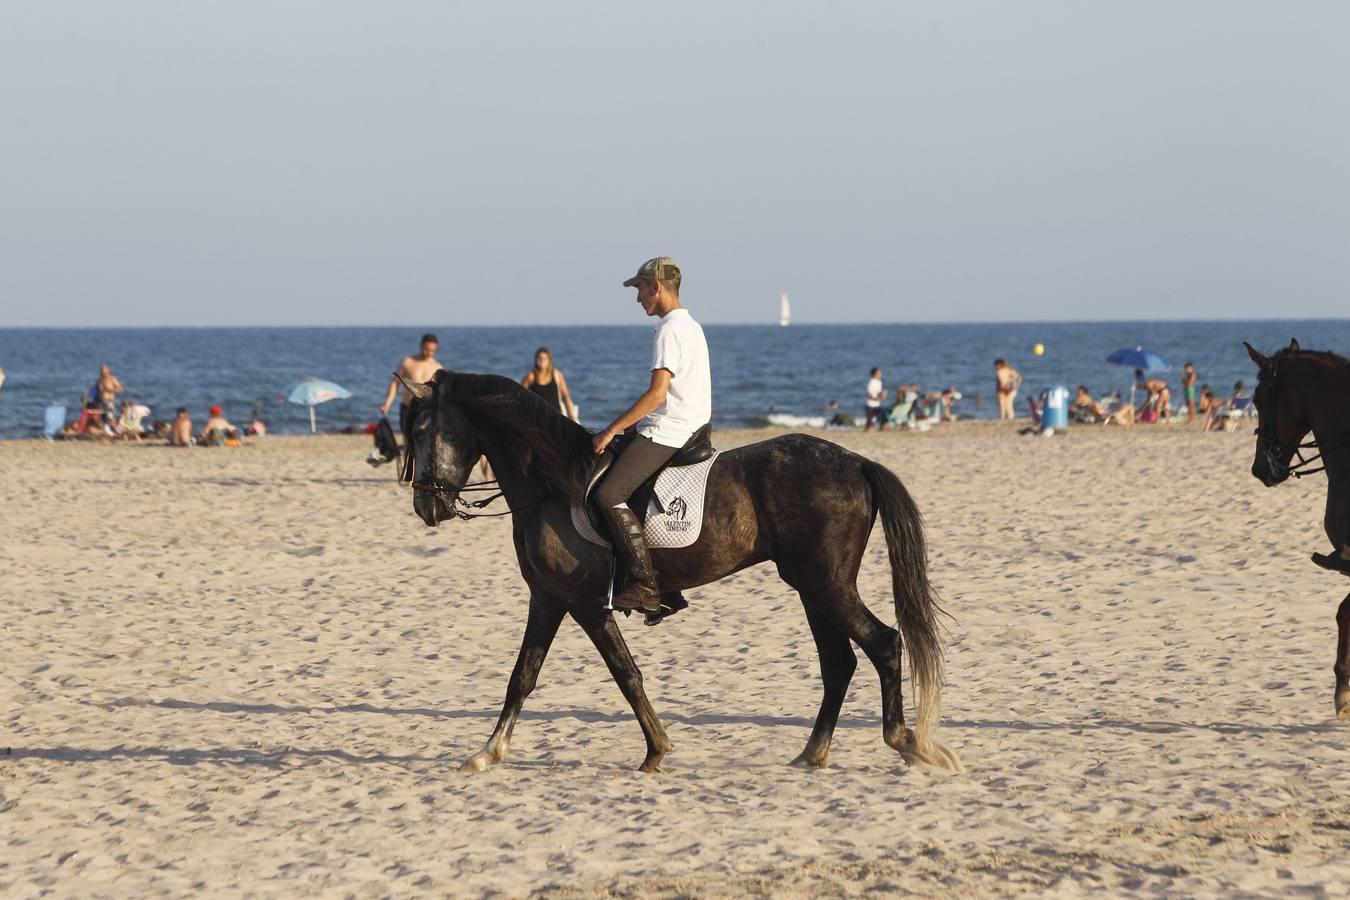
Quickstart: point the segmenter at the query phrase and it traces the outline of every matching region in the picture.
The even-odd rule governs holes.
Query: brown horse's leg
[[[1340,604],[1336,617],[1338,626],[1337,656],[1334,668],[1336,680],[1335,699],[1337,718],[1341,720],[1350,720],[1350,594]]]
[[[602,656],[611,673],[637,717],[647,742],[647,755],[639,771],[650,773],[660,771],[660,761],[673,747],[644,690],[642,676],[631,655],[620,630],[612,615],[606,612],[603,616],[587,617],[579,622]]]
[[[830,621],[821,601],[803,593],[802,599],[817,648],[823,685],[823,697],[812,732],[804,750],[792,761],[791,765],[820,767],[827,765],[829,746],[848,687],[857,664],[856,657],[848,636]]]
[[[535,687],[538,674],[565,613],[564,606],[551,598],[543,598],[532,592],[525,633],[515,666],[509,681],[504,705],[495,728],[484,749],[463,764],[462,771],[479,772],[506,758],[514,725],[525,700]]]

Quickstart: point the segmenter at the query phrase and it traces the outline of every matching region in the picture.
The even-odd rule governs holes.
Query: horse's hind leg
[[[850,584],[836,589],[833,594],[837,604],[835,615],[846,633],[865,653],[876,669],[879,677],[882,703],[883,737],[886,744],[910,760],[914,759],[915,740],[913,732],[905,725],[901,663],[901,639],[897,630],[885,624],[862,602],[855,585]]]
[[[544,598],[532,591],[525,633],[515,666],[509,681],[504,705],[495,728],[483,750],[466,761],[461,767],[463,771],[479,772],[504,759],[508,751],[513,728],[525,700],[535,687],[538,675],[565,613],[564,607],[552,598]]]
[[[792,765],[821,767],[827,764],[830,743],[848,687],[857,664],[856,657],[848,636],[830,621],[819,599],[803,594],[802,598],[818,652],[823,686],[823,697],[811,735],[804,750],[792,761]]]
[[[607,612],[602,616],[588,617],[579,621],[588,636],[599,651],[611,673],[637,717],[647,742],[647,755],[639,770],[648,773],[660,771],[660,763],[666,753],[674,748],[645,693],[642,676],[631,655],[620,630],[612,615]]]
[[[1338,634],[1336,662],[1334,668],[1336,681],[1335,692],[1335,703],[1338,720],[1350,720],[1350,594],[1340,604],[1337,614]]]

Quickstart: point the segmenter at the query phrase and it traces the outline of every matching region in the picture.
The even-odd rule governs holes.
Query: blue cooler
[[[1056,385],[1042,392],[1041,397],[1042,404],[1041,424],[1042,428],[1068,428],[1069,395],[1068,387]]]

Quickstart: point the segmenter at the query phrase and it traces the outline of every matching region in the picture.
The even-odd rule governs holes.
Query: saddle
[[[711,423],[699,428],[669,460],[638,487],[629,500],[628,504],[640,521],[645,523],[649,508],[653,507],[659,512],[666,512],[655,493],[655,484],[659,475],[667,469],[694,465],[705,461],[716,453],[711,441]],[[616,438],[596,460],[587,481],[585,497],[585,506],[588,518],[599,534],[608,535],[608,527],[591,501],[592,492],[635,436],[635,432],[626,432]]]

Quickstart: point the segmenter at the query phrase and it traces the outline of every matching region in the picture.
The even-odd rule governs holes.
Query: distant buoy
[[[1045,349],[1044,345],[1041,343],[1036,343],[1033,348],[1033,352],[1036,356],[1040,356],[1044,355]]]

